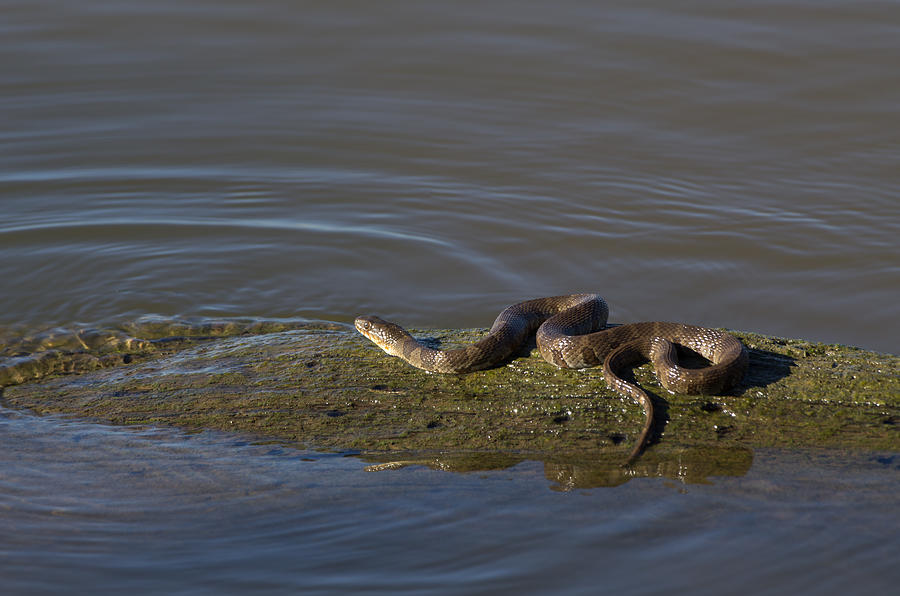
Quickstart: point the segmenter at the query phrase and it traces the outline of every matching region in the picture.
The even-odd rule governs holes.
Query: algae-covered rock
[[[304,447],[351,450],[375,462],[373,470],[415,463],[443,469],[470,470],[512,465],[524,459],[543,460],[547,477],[562,487],[620,483],[635,476],[664,475],[690,482],[704,481],[707,476],[743,474],[751,463],[753,447],[815,447],[896,451],[900,446],[900,358],[847,347],[735,333],[750,350],[750,370],[742,383],[727,396],[670,395],[658,386],[648,365],[635,369],[635,380],[654,394],[657,410],[654,441],[634,467],[621,467],[643,425],[643,408],[606,388],[600,369],[560,370],[544,362],[535,350],[495,369],[457,376],[425,373],[383,352],[343,324],[243,324],[216,333],[193,333],[184,328],[174,337],[164,326],[129,353],[125,344],[98,357],[122,356],[84,374],[59,376],[3,388],[3,405],[46,413],[67,413],[123,424],[172,424],[185,427],[233,430]],[[485,330],[429,330],[425,335],[442,348],[465,344],[483,335]],[[130,339],[141,335],[141,328],[127,329]],[[6,353],[7,366],[17,357]]]

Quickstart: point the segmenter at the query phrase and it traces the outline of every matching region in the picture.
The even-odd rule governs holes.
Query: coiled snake
[[[623,369],[647,360],[652,362],[660,383],[669,391],[688,394],[717,394],[738,383],[748,368],[748,354],[741,342],[730,334],[714,329],[670,322],[641,322],[606,328],[608,309],[606,302],[597,294],[573,294],[529,300],[508,307],[499,314],[485,338],[464,348],[445,350],[436,350],[423,345],[400,326],[373,316],[361,316],[354,319],[357,330],[389,354],[399,357],[415,367],[436,373],[466,373],[496,366],[514,355],[533,333],[543,358],[558,367],[580,369],[602,364],[605,381],[612,389],[641,403],[645,413],[645,425],[626,463],[632,463],[643,450],[653,425],[653,402],[640,387],[623,379],[619,374]],[[687,368],[679,365],[675,344],[687,347],[710,361],[711,365],[701,368]]]

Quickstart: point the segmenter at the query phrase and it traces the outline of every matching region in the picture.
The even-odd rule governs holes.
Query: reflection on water
[[[658,451],[651,456],[646,455],[627,468],[608,462],[604,465],[598,463],[564,464],[545,464],[545,474],[548,479],[556,483],[557,488],[561,490],[617,486],[635,478],[668,478],[684,484],[697,484],[710,483],[713,477],[737,477],[745,475],[749,470],[753,462],[752,450],[734,447],[718,449],[706,448],[686,449],[662,453]]]
[[[602,454],[588,459],[578,455],[565,456],[559,455],[537,457],[544,467],[544,475],[554,490],[564,491],[618,486],[637,478],[667,478],[685,484],[708,484],[713,477],[737,477],[745,475],[751,468],[753,457],[751,449],[736,447],[716,448],[705,446],[701,448],[657,448],[629,466],[624,466],[620,454]],[[508,469],[528,460],[523,456],[495,453],[461,454],[447,453],[427,458],[422,456],[397,459],[396,453],[389,456],[367,455],[363,459],[381,462],[365,467],[369,472],[384,472],[401,469],[411,465],[426,466],[431,469],[460,473],[466,473]]]
[[[8,593],[58,593],[63,586],[90,585],[97,593],[205,591],[219,592],[490,593],[502,592],[591,593],[599,583],[626,594],[634,592],[634,577],[641,577],[646,590],[673,589],[718,595],[725,584],[750,592],[779,591],[800,581],[802,590],[826,594],[851,593],[861,588],[888,593],[897,582],[896,493],[900,486],[900,463],[893,454],[761,451],[753,455],[735,451],[720,454],[732,472],[708,466],[709,453],[696,460],[688,450],[674,459],[636,468],[631,481],[599,468],[511,460],[473,464],[433,464],[459,470],[456,474],[416,465],[381,473],[368,473],[359,458],[250,444],[216,433],[187,434],[150,428],[124,429],[3,410],[0,414],[0,524],[2,528],[0,568]],[[648,563],[657,571],[646,578]],[[586,484],[607,486],[585,490]]]

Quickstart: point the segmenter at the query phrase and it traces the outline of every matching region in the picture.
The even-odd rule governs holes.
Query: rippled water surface
[[[4,1],[1,192],[2,279],[9,280],[0,300],[3,322],[67,322],[148,313],[300,315],[346,320],[362,311],[377,311],[415,325],[487,326],[503,306],[526,297],[585,290],[599,291],[610,300],[613,320],[670,319],[897,351],[900,209],[897,57],[900,8],[894,2],[709,4],[615,3],[414,3],[148,2]]]
[[[53,592],[61,586],[80,585],[104,593],[142,592],[397,593],[495,594],[499,592],[594,594],[600,585],[611,593],[754,593],[847,594],[864,586],[887,594],[899,578],[895,565],[900,548],[893,538],[900,461],[894,456],[760,452],[745,478],[716,479],[712,484],[682,485],[659,479],[637,479],[615,488],[567,492],[550,491],[541,466],[526,462],[510,470],[463,475],[417,467],[388,472],[366,472],[358,459],[251,445],[216,434],[186,436],[170,431],[119,429],[3,411],[0,418],[5,447],[0,453],[0,523],[15,530],[2,538],[0,566],[5,586],[15,593]]]
[[[900,3],[879,1],[693,2],[235,2],[0,0],[0,330],[117,322],[147,315],[308,318],[344,322],[369,311],[413,326],[486,327],[503,307],[526,297],[597,290],[611,303],[611,321],[674,320],[898,352],[900,269]],[[82,579],[113,590],[171,591],[182,582],[210,590],[358,589],[469,592],[499,588],[582,592],[600,583],[625,593],[685,589],[693,593],[766,590],[815,594],[881,589],[897,581],[896,510],[885,502],[898,488],[897,462],[892,457],[812,461],[798,454],[756,454],[748,476],[681,491],[661,480],[635,480],[615,489],[560,494],[550,491],[539,470],[524,464],[508,472],[463,477],[415,468],[388,475],[363,473],[356,459],[295,453],[151,431],[126,431],[4,413],[2,574],[20,591],[45,591]]]

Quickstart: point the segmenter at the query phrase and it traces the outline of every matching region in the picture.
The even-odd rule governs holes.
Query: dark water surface
[[[900,310],[900,76],[900,7],[895,3],[691,3],[564,3],[399,2],[68,2],[3,2],[0,195],[2,206],[1,322],[62,323],[135,314],[300,315],[348,321],[359,312],[376,311],[418,326],[487,326],[502,307],[527,297],[591,289],[608,297],[616,321],[668,319],[855,345],[896,353]]]
[[[411,326],[486,327],[502,308],[523,298],[594,290],[608,298],[612,321],[671,320],[847,344],[897,354],[900,298],[900,3],[880,1],[692,2],[377,2],[0,0],[0,329],[113,323],[147,315],[314,318],[345,322],[370,311]],[[0,579],[18,592],[48,591],[83,580],[113,591],[287,590],[292,588],[467,593],[499,589],[578,593],[602,586],[623,593],[840,593],[883,589],[896,583],[898,465],[893,455],[757,453],[748,476],[681,490],[663,480],[637,479],[615,489],[554,493],[536,464],[484,475],[447,475],[421,468],[369,475],[355,458],[304,454],[149,431],[125,431],[6,412],[2,424]]]
[[[776,593],[809,594],[889,593],[900,578],[896,565],[900,544],[896,540],[900,457],[893,455],[761,451],[746,477],[716,479],[710,484],[679,485],[662,479],[636,479],[616,488],[566,492],[550,491],[541,465],[527,462],[507,471],[457,475],[420,467],[384,472],[365,472],[359,459],[245,444],[214,433],[189,436],[170,431],[122,429],[15,413],[0,410],[0,428],[6,445],[0,452],[0,524],[14,530],[3,537],[0,562],[4,586],[13,593],[56,592],[60,586],[80,585],[94,593],[326,593],[567,594]]]

